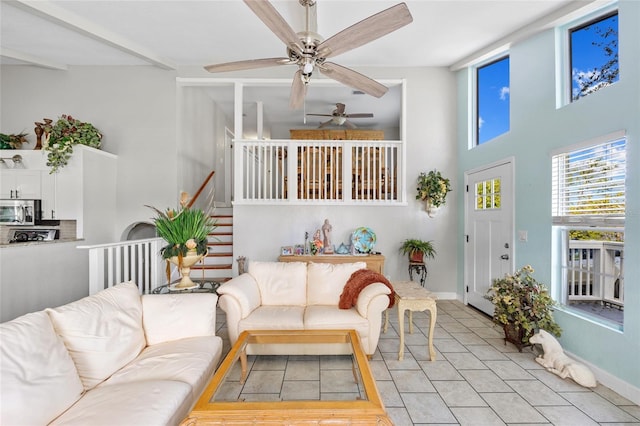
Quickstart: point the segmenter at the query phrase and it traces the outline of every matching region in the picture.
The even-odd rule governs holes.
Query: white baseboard
[[[635,404],[640,405],[640,389],[602,369],[565,350],[565,353],[570,357],[586,365],[591,369],[599,383],[609,388]]]
[[[459,300],[456,293],[454,292],[432,292],[433,295],[437,297],[437,300]]]

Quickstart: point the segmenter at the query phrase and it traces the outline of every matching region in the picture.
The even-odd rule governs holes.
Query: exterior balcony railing
[[[624,243],[620,242],[584,240],[570,240],[566,271],[568,301],[597,301],[603,303],[616,305],[620,307],[624,307]]]

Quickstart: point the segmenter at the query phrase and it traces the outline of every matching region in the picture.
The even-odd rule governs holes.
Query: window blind
[[[583,224],[587,226],[611,226],[624,225],[625,209],[626,151],[626,137],[616,140],[585,147],[552,156],[552,214],[554,224]]]

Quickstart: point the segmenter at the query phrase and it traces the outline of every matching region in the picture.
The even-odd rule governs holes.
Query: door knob
[[[508,254],[504,254],[500,256],[500,259],[504,260],[508,260],[509,259],[509,255]]]

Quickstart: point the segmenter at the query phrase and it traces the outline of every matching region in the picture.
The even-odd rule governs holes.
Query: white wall
[[[175,206],[178,195],[177,157],[182,142],[176,138],[176,98],[175,73],[150,67],[72,67],[67,71],[58,71],[26,66],[1,66],[2,78],[0,82],[2,113],[0,120],[0,131],[5,133],[28,132],[31,143],[26,149],[31,149],[35,145],[34,122],[46,117],[54,120],[63,114],[69,114],[81,120],[93,123],[103,134],[103,149],[118,156],[117,198],[118,211],[113,239],[117,241],[126,227],[133,222],[147,221],[153,213],[143,205],[150,204],[160,207]]]

